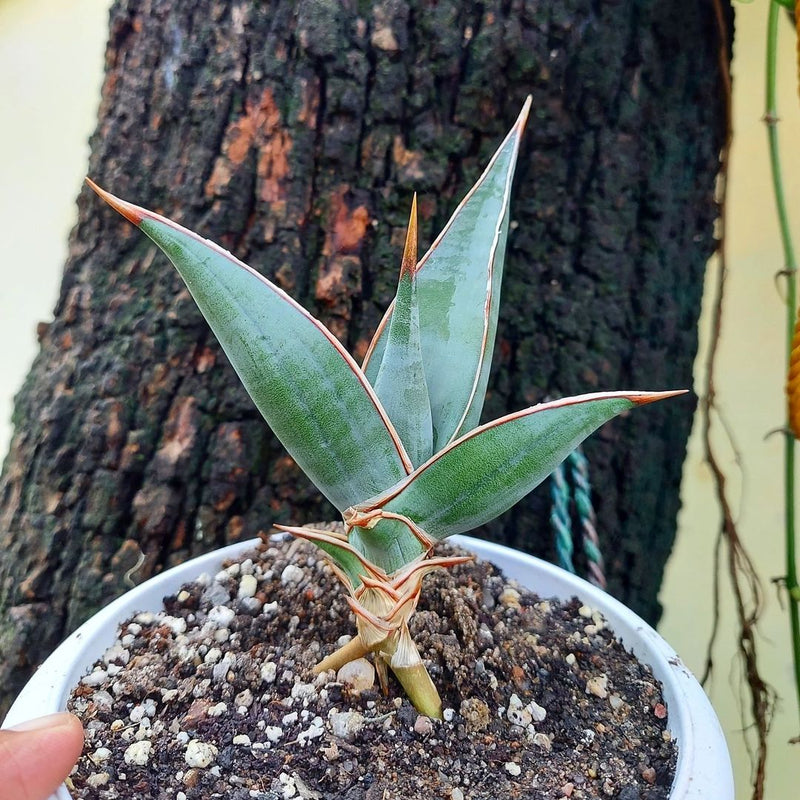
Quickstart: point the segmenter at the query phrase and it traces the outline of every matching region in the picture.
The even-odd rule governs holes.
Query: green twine
[[[559,566],[573,573],[577,573],[573,563],[574,548],[574,537],[572,525],[572,510],[573,506],[580,525],[582,549],[587,561],[587,579],[596,586],[606,589],[603,559],[596,527],[596,517],[591,500],[588,462],[579,446],[567,458],[551,475],[551,494],[552,506],[550,520],[555,539],[555,547]],[[565,464],[570,469],[568,482]]]
[[[555,547],[559,565],[572,573],[576,572],[572,559],[574,548],[570,513],[569,509],[570,501],[570,490],[566,480],[563,465],[561,463],[551,475],[551,493],[552,505],[550,519],[555,538]]]

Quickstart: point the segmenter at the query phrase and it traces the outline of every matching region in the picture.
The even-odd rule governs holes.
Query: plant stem
[[[338,671],[343,666],[353,660],[364,657],[370,651],[363,643],[360,637],[356,636],[334,652],[325,658],[315,666],[313,672],[319,674],[328,670]]]
[[[768,19],[766,91],[766,118],[772,178],[785,263],[787,322],[787,362],[791,354],[796,312],[796,280],[797,264],[792,244],[778,148],[776,94],[778,21],[781,10],[779,2],[771,0]],[[785,497],[785,545],[786,573],[785,578],[790,616],[790,629],[793,653],[795,685],[799,712],[800,708],[800,607],[796,560],[795,507],[795,439],[788,431],[785,439],[784,462]]]
[[[442,719],[442,703],[437,690],[422,662],[416,646],[409,635],[405,643],[407,663],[395,664],[390,663],[397,648],[398,637],[392,637],[382,644],[384,649],[376,653],[376,665],[379,660],[383,660],[390,667],[405,691],[409,699],[419,712],[433,718]],[[329,655],[314,667],[313,673],[317,674],[331,669],[337,671],[348,662],[363,657],[371,651],[365,647],[360,637],[356,636],[333,653]]]
[[[437,690],[422,661],[409,667],[390,667],[418,712],[434,719],[442,719],[442,703]]]

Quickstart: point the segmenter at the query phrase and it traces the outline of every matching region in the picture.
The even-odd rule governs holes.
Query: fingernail
[[[72,715],[67,712],[59,712],[37,718],[18,724],[7,729],[8,730],[21,732],[26,731],[35,731],[61,726],[70,719]]]

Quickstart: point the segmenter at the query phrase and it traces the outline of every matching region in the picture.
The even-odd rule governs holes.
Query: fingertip
[[[2,792],[6,790],[13,792],[7,796],[26,800],[42,800],[54,792],[69,774],[81,753],[84,741],[83,730],[80,720],[71,713],[62,712],[26,722],[0,733],[0,797],[5,797]]]
[[[80,756],[83,749],[84,741],[84,730],[81,722],[79,718],[73,714],[64,711],[64,718],[60,725],[63,731],[65,753],[69,753],[71,764],[75,764]]]

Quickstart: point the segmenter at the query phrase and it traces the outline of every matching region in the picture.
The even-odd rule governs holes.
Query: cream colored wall
[[[74,201],[87,163],[86,139],[92,130],[98,95],[109,0],[0,0],[0,175],[0,267],[4,281],[0,303],[0,451],[7,451],[12,394],[18,389],[36,351],[35,325],[50,318],[66,249],[66,236],[75,219]],[[735,73],[736,142],[731,169],[729,276],[723,339],[717,382],[720,404],[734,428],[743,457],[744,477],[738,472],[728,450],[723,447],[745,539],[767,581],[782,572],[780,461],[780,437],[765,440],[766,433],[781,424],[783,413],[783,313],[772,276],[782,265],[768,176],[765,136],[762,117],[765,0],[750,4],[738,4]],[[680,533],[661,596],[666,611],[661,631],[694,670],[702,669],[705,641],[710,627],[711,559],[718,522],[710,477],[699,457],[699,442],[695,430],[685,471]],[[788,737],[800,733],[796,707],[791,691],[785,615],[767,585],[767,614],[761,631],[765,673],[784,698],[774,729],[768,776],[768,798],[796,797],[800,773],[800,751],[785,744]],[[741,745],[737,707],[738,679],[732,660],[730,603],[726,603],[716,656],[717,675],[710,695],[721,717],[737,767],[738,797],[747,798],[748,761]],[[782,25],[781,58],[785,65],[780,105],[782,141],[800,141],[800,123],[791,60],[792,42],[788,25]],[[792,208],[800,209],[800,178],[789,186]],[[800,175],[800,160],[786,149],[785,164]]]
[[[782,436],[767,434],[784,423],[785,312],[774,277],[784,265],[770,180],[764,112],[764,66],[767,2],[758,0],[750,4],[736,3],[736,36],[734,52],[734,145],[730,166],[728,268],[722,338],[715,380],[719,406],[733,431],[742,457],[740,469],[717,421],[715,443],[727,474],[740,533],[763,578],[766,608],[758,641],[763,675],[778,691],[781,697],[771,736],[766,785],[767,799],[800,797],[800,745],[787,745],[787,739],[800,734],[800,717],[792,683],[787,613],[782,610],[770,578],[784,574],[782,526]],[[696,421],[684,470],[679,534],[660,597],[666,611],[659,629],[693,671],[702,672],[711,624],[711,582],[713,551],[719,520],[711,474],[703,462],[698,426]],[[738,800],[749,797],[750,763],[740,734],[742,723],[737,704],[742,675],[733,657],[734,639],[730,585],[723,574],[723,625],[714,654],[715,678],[708,691],[723,724],[736,768]],[[778,108],[785,180],[796,248],[800,253],[800,124],[793,31],[787,20],[781,19],[779,47],[780,78]],[[708,340],[708,291],[701,330],[704,353]],[[697,360],[695,386],[702,386],[702,361]],[[707,285],[716,273],[713,264]]]
[[[88,161],[88,139],[96,117],[107,27],[108,0],[0,0],[0,274],[2,278],[0,301],[0,461],[7,453],[13,399],[38,349],[35,332],[37,322],[51,318],[67,248],[67,234],[77,218],[74,201]]]

